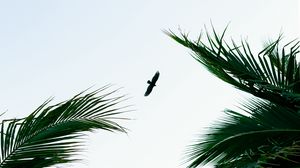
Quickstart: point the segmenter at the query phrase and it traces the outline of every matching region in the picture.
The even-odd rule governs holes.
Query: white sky
[[[116,84],[115,88],[124,87],[121,93],[128,93],[131,98],[127,104],[133,104],[136,111],[124,115],[135,120],[126,122],[124,126],[130,129],[129,134],[111,133],[100,131],[89,135],[83,163],[75,164],[69,167],[80,168],[184,168],[181,164],[185,147],[190,144],[197,134],[204,133],[202,128],[208,126],[222,114],[223,109],[237,105],[242,96],[239,92],[212,76],[198,63],[189,55],[190,51],[178,44],[161,32],[165,29],[170,29],[176,32],[179,26],[194,37],[198,36],[205,23],[209,28],[211,20],[220,33],[230,21],[230,25],[227,34],[238,42],[242,37],[248,39],[254,50],[259,48],[264,41],[270,38],[276,38],[280,32],[284,32],[286,41],[299,37],[299,5],[297,0],[284,1],[280,0],[254,0],[250,1],[230,0],[223,1],[217,0],[155,0],[149,1],[127,0],[61,0],[35,1],[0,1],[0,72],[2,80],[0,84],[0,111],[8,110],[4,117],[24,117],[30,113],[50,96],[55,96],[53,103],[62,101],[93,85],[95,89],[109,83]],[[146,82],[158,69],[161,73],[157,86],[149,97],[142,97],[147,86]]]

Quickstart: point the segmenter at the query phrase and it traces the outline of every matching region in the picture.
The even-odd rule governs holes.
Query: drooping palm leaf
[[[192,161],[189,167],[193,168],[199,165],[214,161],[218,164],[232,164],[235,162],[240,162],[246,158],[248,159],[247,164],[256,163],[260,155],[263,154],[259,148],[264,147],[268,152],[275,146],[271,143],[274,141],[281,142],[280,147],[286,147],[291,145],[296,141],[300,141],[300,114],[286,107],[259,100],[252,101],[252,102],[246,105],[244,112],[249,113],[249,116],[243,115],[235,111],[227,110],[228,117],[221,122],[217,123],[212,127],[210,129],[208,134],[206,134],[204,138],[200,138],[197,143],[191,145],[188,151],[189,154],[188,161]]]
[[[118,104],[124,100],[124,96],[115,96],[114,98],[115,91],[106,92],[108,85],[93,92],[87,94],[81,93],[69,100],[58,104],[46,107],[51,100],[48,100],[27,117],[23,119],[2,120],[0,139],[1,152],[0,153],[0,168],[38,168],[74,161],[74,159],[69,158],[78,152],[82,146],[82,136],[84,136],[86,131],[91,131],[95,129],[101,129],[109,131],[113,131],[126,132],[124,128],[116,123],[114,119],[122,119],[117,117],[119,113],[125,112],[126,106],[123,107]]]
[[[280,52],[278,48],[281,37],[268,45],[255,57],[250,48],[248,43],[244,41],[239,46],[232,40],[232,47],[224,40],[225,30],[219,37],[213,28],[213,37],[209,36],[207,32],[207,40],[210,45],[206,45],[201,39],[201,35],[197,41],[190,40],[187,34],[182,33],[177,35],[171,31],[165,31],[166,34],[181,44],[193,51],[193,57],[202,64],[213,74],[224,81],[243,91],[245,91],[258,97],[278,103],[287,103],[291,107],[299,104],[300,102],[290,101],[291,99],[281,94],[287,93],[300,94],[300,66],[296,62],[296,55],[299,51],[299,42],[289,43]],[[286,48],[291,45],[290,52],[286,53]]]

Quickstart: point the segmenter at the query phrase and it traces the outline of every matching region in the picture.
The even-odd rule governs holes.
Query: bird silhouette
[[[153,77],[151,81],[149,80],[146,82],[150,85],[147,87],[147,89],[144,95],[144,96],[148,96],[152,91],[153,87],[156,86],[155,84],[158,79],[160,74],[158,70]]]

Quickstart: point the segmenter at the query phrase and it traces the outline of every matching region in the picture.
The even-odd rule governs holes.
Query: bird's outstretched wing
[[[160,74],[158,70],[153,77],[151,82],[155,85],[155,84],[158,79]]]
[[[148,96],[151,92],[154,86],[155,85],[149,85],[147,88],[146,92],[145,92],[144,96]]]

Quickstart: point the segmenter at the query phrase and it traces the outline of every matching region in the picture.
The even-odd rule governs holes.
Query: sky
[[[254,51],[258,52],[265,41],[277,38],[281,32],[284,36],[283,41],[289,41],[299,37],[299,2],[295,0],[284,1],[280,0],[254,0],[250,1],[230,0],[223,1],[215,0],[153,0],[149,1],[127,0],[46,0],[42,1],[34,0],[23,1],[13,0],[11,1],[0,1],[0,72],[2,80],[0,84],[0,111],[7,111],[2,118],[25,117],[46,100],[50,97],[54,97],[53,104],[63,101],[92,86],[92,90],[107,84],[114,84],[112,89],[123,87],[118,94],[128,94],[129,100],[125,103],[133,105],[135,110],[123,115],[133,120],[121,122],[129,130],[128,134],[114,133],[99,131],[88,134],[86,144],[86,150],[82,153],[83,162],[66,165],[60,167],[88,168],[151,168],[155,167],[172,168],[183,168],[186,164],[182,164],[186,147],[201,134],[205,133],[205,127],[212,125],[222,116],[223,109],[238,106],[240,101],[248,96],[235,89],[211,75],[197,62],[190,56],[191,52],[165,35],[162,30],[171,30],[179,34],[179,29],[190,34],[191,38],[195,38],[204,30],[205,24],[209,31],[211,23],[220,34],[229,23],[227,37],[236,40],[247,39]],[[148,98],[143,96],[147,85],[146,81],[152,77],[158,69],[161,75],[153,92]]]

